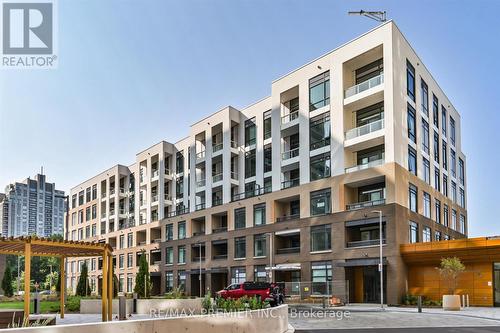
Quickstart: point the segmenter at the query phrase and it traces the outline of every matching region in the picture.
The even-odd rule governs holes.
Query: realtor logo
[[[55,19],[54,2],[49,0],[43,1],[21,2],[5,0],[2,4],[2,44],[2,68],[53,68],[58,57],[54,54],[55,46],[55,34],[54,36]]]

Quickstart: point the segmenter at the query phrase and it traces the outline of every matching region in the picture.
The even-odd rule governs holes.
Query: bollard
[[[418,312],[421,313],[422,313],[422,296],[418,296],[418,303],[417,301],[418,308]]]
[[[137,293],[133,293],[133,306],[132,313],[135,314],[137,313],[137,303],[138,295]]]
[[[126,308],[126,297],[124,296],[119,296],[118,300],[119,302],[119,306],[118,310],[119,316],[119,320],[125,320],[127,319]]]
[[[467,293],[466,298],[466,307],[469,308],[469,296]]]
[[[38,292],[35,292],[34,298],[33,301],[33,313],[36,314],[40,314],[40,296]]]
[[[326,307],[326,296],[323,296],[323,303],[322,306],[324,310]]]

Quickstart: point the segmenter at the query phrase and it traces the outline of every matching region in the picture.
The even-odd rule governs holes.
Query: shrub
[[[91,292],[88,279],[88,269],[85,261],[82,266],[81,274],[80,275],[76,289],[76,295],[81,296],[86,296],[90,295]]]
[[[12,282],[12,272],[9,264],[7,264],[5,270],[4,276],[2,280],[1,287],[3,291],[5,296],[10,297],[12,297],[14,293],[13,291]]]
[[[212,312],[213,308],[212,300],[211,296],[211,292],[209,291],[205,296],[202,301],[202,307],[205,313],[209,313]]]
[[[176,287],[178,288],[174,288],[172,291],[165,293],[164,298],[169,299],[182,299],[187,298],[184,293],[181,287]]]
[[[80,303],[81,297],[79,296],[69,296],[67,299],[66,303],[66,307],[67,311],[74,312],[79,312],[80,310]]]
[[[149,298],[152,284],[151,283],[149,271],[149,265],[146,259],[146,254],[144,250],[143,250],[140,257],[139,264],[139,270],[136,276],[136,283],[134,288],[134,292],[137,293],[140,298]]]

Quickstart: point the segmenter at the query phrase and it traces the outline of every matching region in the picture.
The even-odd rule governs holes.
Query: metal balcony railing
[[[212,231],[212,233],[219,233],[226,232],[227,230],[227,226],[225,227],[214,228]]]
[[[113,195],[115,194],[115,189],[113,188],[111,188],[109,192],[111,197]]]
[[[156,195],[152,195],[152,202],[157,202],[158,200],[158,194],[154,194]]]
[[[300,219],[300,214],[292,214],[294,215],[282,216],[276,218],[276,222],[283,222],[293,220]]]
[[[196,204],[195,208],[197,211],[200,210],[205,209],[206,205],[205,203],[199,203],[201,204]]]
[[[348,98],[355,95],[374,87],[381,85],[384,81],[384,77],[383,73],[380,74],[370,79],[360,83],[345,90],[345,98]]]
[[[212,148],[214,153],[223,149],[223,143],[217,143],[213,144]]]
[[[299,186],[300,184],[300,180],[299,178],[295,178],[295,179],[283,181],[281,184],[281,188],[284,189],[290,188],[292,187]]]
[[[288,123],[296,119],[298,119],[299,115],[299,110],[297,110],[290,112],[291,113],[285,115],[281,117],[281,124],[283,125]]]
[[[350,204],[347,204],[346,207],[347,210],[355,210],[364,208],[371,207],[379,205],[384,205],[385,203],[385,199],[377,199],[379,200],[368,201]]]
[[[293,158],[298,156],[299,154],[299,149],[297,146],[297,148],[286,151],[282,153],[282,160],[285,160]]]
[[[300,253],[300,247],[291,247],[287,248],[280,248],[276,250],[277,254],[287,254],[296,253]]]
[[[171,170],[169,169],[165,169],[164,171],[165,173],[164,174],[168,176],[171,175]]]
[[[202,180],[198,180],[196,183],[196,186],[199,187],[204,187],[206,184],[206,180],[204,179],[200,179]]]
[[[317,149],[330,145],[330,137],[329,137],[327,138],[326,138],[313,142],[310,143],[310,149],[311,151]]]
[[[196,154],[196,159],[203,159],[205,156],[205,150],[201,151],[197,153]]]
[[[364,135],[371,133],[375,131],[380,130],[384,128],[384,119],[381,119],[367,124],[350,130],[345,133],[345,139],[348,140]]]
[[[212,182],[215,183],[223,180],[223,174],[221,173],[217,174],[212,176]]]
[[[385,160],[383,159],[378,159],[380,160],[375,160],[365,164],[358,165],[351,167],[345,169],[345,172],[348,173],[366,169],[384,164]]]
[[[222,198],[216,198],[212,199],[212,206],[217,206],[222,205]]]
[[[353,241],[347,242],[347,247],[349,248],[360,247],[371,246],[375,246],[380,244],[380,240],[378,239],[373,239],[371,240]],[[383,244],[386,244],[386,240],[384,239],[382,240]]]

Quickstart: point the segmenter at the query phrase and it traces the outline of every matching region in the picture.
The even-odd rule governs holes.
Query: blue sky
[[[500,234],[500,219],[496,213],[498,177],[500,130],[499,84],[496,74],[500,72],[500,55],[498,17],[500,1],[404,1],[366,1],[223,0],[203,1],[59,0],[59,66],[57,70],[0,71],[0,187],[34,174],[43,166],[49,179],[65,190],[117,163],[128,164],[134,161],[135,153],[161,140],[176,142],[188,134],[190,124],[226,105],[243,107],[270,94],[272,80],[374,27],[377,23],[366,18],[347,16],[349,10],[386,10],[408,39],[462,116],[463,148],[467,156],[469,224],[471,236]]]

